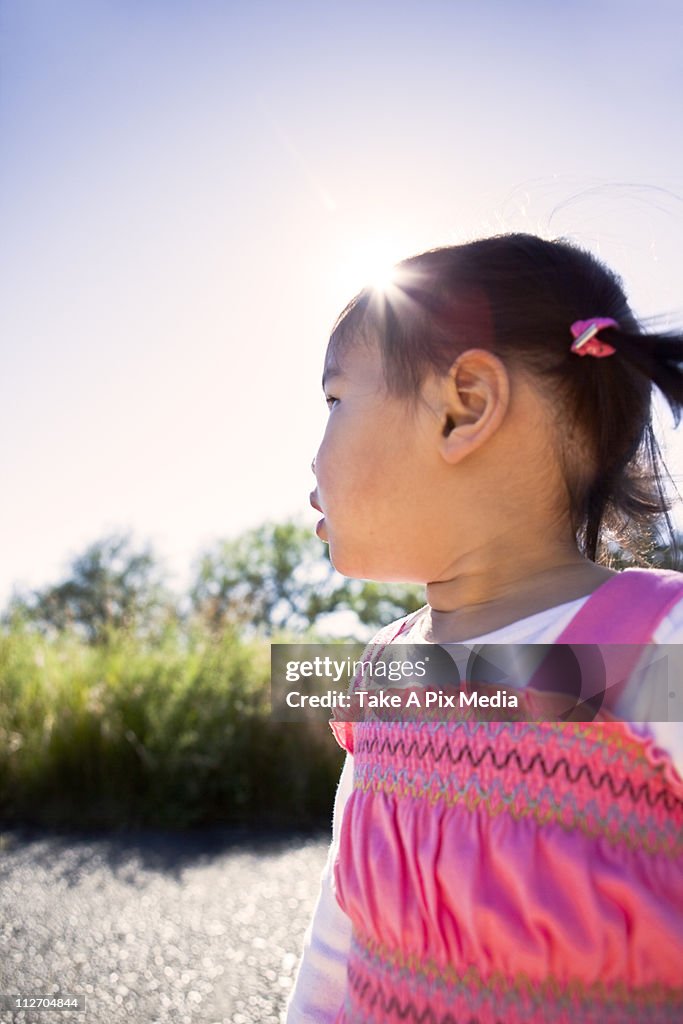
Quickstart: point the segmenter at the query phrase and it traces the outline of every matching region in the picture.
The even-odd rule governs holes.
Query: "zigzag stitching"
[[[468,731],[473,735],[480,731],[493,732],[496,736],[514,729],[521,735],[529,733],[546,737],[549,732],[558,737],[569,736],[572,743],[577,737],[590,737],[595,731],[597,726],[605,726],[609,730],[604,737],[605,741],[614,742],[612,727],[621,723],[608,721],[574,722],[552,721],[510,721],[484,720],[463,717],[456,720],[427,720],[418,722],[420,730],[436,733],[443,730],[452,731],[454,726]],[[382,720],[374,724],[385,724],[402,729],[407,729],[415,726],[415,722],[400,720],[393,722],[386,722]],[[621,732],[617,741],[619,746],[623,745],[623,735]],[[627,739],[626,743],[632,744],[633,740]]]
[[[530,794],[528,781],[521,780],[508,790],[499,776],[482,783],[478,775],[472,772],[461,779],[454,780],[435,771],[430,772],[405,768],[396,768],[392,765],[382,765],[359,762],[356,769],[358,780],[362,783],[359,788],[366,789],[376,781],[382,784],[387,783],[393,787],[400,785],[411,795],[421,796],[430,791],[447,794],[452,793],[454,800],[465,797],[469,789],[474,788],[482,798],[489,801],[491,792],[495,791],[503,802],[513,802],[518,793]],[[558,797],[557,790],[546,785],[536,794],[528,798],[535,803],[548,798],[559,810],[569,802],[575,807],[579,807],[571,790],[564,792]],[[617,810],[618,806],[611,802],[607,812],[602,811],[594,800],[584,805],[588,809],[595,809],[600,816],[626,817],[623,813]],[[592,787],[595,793],[599,791],[599,787]],[[683,801],[679,808],[683,813]]]
[[[603,1000],[604,993],[593,991],[597,986],[591,986],[583,992],[551,993],[556,1005],[553,1009],[572,1013],[581,1011],[583,1015],[596,1011],[602,1021],[605,1014],[620,1013],[620,1021],[624,1022],[623,1013],[629,1014],[629,1019],[640,1022],[643,1018],[631,1016],[647,1010],[658,1009],[657,1004],[661,998],[672,994],[653,986],[652,991],[627,993],[632,1001],[630,1006],[626,1006],[626,993],[622,993],[625,1001]],[[413,999],[401,1003],[396,995],[386,995],[381,981],[374,981],[348,964],[348,980],[361,1003],[368,998],[369,990],[375,989],[369,1000],[370,1009],[375,1010],[378,1003],[385,1014],[394,1011],[402,1021],[410,1016],[420,1024],[460,1024],[451,1012],[439,1018],[428,1005],[420,1013]],[[542,985],[540,990],[525,993],[539,1005],[526,1007],[526,1012],[538,1013],[549,995],[542,990],[547,986]],[[460,993],[465,996],[478,995],[478,1011],[493,996],[487,988],[480,987],[477,993],[463,986]],[[496,993],[510,1003],[510,1010],[521,1009],[520,993],[511,989],[505,993]],[[461,1018],[462,1024],[479,1024],[479,1017],[468,1017],[466,1022]],[[401,980],[416,981],[415,977],[405,977],[405,973],[401,971]],[[670,1005],[660,1009],[676,1011],[680,1004],[675,1007]],[[595,1006],[595,994],[601,999],[601,1006]],[[495,1024],[505,1024],[499,1018]]]
[[[414,970],[409,965],[392,964],[382,960],[379,955],[369,951],[371,956],[361,958],[368,961],[384,972],[394,972],[402,982],[422,985],[431,989],[439,989],[442,995],[456,995],[470,1000],[478,1011],[490,1004],[493,998],[501,998],[501,993],[480,986],[474,993],[468,983],[468,979],[463,978],[460,984],[450,982],[445,978],[438,976],[435,971],[431,977],[427,972]],[[511,1006],[519,1008],[520,1002],[519,994],[514,989],[502,995],[502,999]],[[531,1008],[534,1012],[543,1006],[543,997],[536,992],[536,1005]],[[558,998],[557,1002],[565,1009],[572,1006],[567,1000]]]
[[[635,804],[643,798],[651,809],[661,801],[669,812],[683,807],[683,801],[663,788],[652,798],[648,782],[643,782],[636,790],[628,776],[618,786],[609,772],[605,770],[596,781],[588,764],[584,763],[575,770],[566,757],[562,756],[551,767],[547,766],[541,753],[535,752],[526,766],[516,748],[510,749],[500,761],[493,747],[488,743],[479,755],[475,754],[468,743],[463,744],[455,757],[446,743],[438,753],[430,739],[421,751],[416,740],[411,740],[407,748],[404,740],[400,739],[393,744],[388,738],[381,742],[377,739],[365,740],[361,738],[356,746],[356,753],[364,752],[382,754],[388,749],[393,757],[400,749],[406,760],[413,752],[421,759],[430,753],[437,763],[446,755],[453,765],[459,764],[466,757],[474,768],[478,768],[487,756],[498,771],[507,768],[511,760],[515,760],[520,771],[528,775],[537,765],[548,779],[553,778],[561,767],[568,782],[575,784],[584,776],[591,787],[597,792],[605,783],[617,800],[627,792]]]
[[[568,805],[577,815],[593,814],[597,818],[608,823],[614,821],[639,827],[644,831],[652,829],[678,836],[678,829],[670,822],[666,822],[664,827],[649,820],[641,822],[623,814],[613,802],[605,812],[594,799],[580,806],[572,792],[565,793],[560,801],[555,792],[546,785],[537,795],[530,796],[528,785],[522,781],[508,791],[497,778],[484,787],[475,776],[464,780],[462,788],[452,794],[453,799],[447,802],[451,804],[466,801],[470,790],[474,790],[480,799],[488,804],[493,803],[492,793],[496,794],[504,805],[512,805],[520,794],[524,797],[525,803],[532,807],[540,806],[544,800],[549,802],[551,811],[562,812]],[[408,795],[418,798],[429,794],[435,781],[438,788],[437,799],[443,794],[448,794],[448,789],[439,773],[417,773],[411,778],[406,768],[396,771],[388,766],[383,772],[374,767],[366,772],[363,765],[358,767],[359,788],[365,791],[371,788],[386,788],[393,791],[402,785]]]
[[[578,748],[587,758],[598,752],[611,763],[622,762],[626,768],[634,764],[649,768],[653,767],[640,744],[618,732],[607,731],[596,738],[596,723],[589,723],[583,730],[580,723],[564,723],[546,722],[541,725],[531,722],[485,722],[466,719],[456,722],[419,722],[420,731],[434,734],[445,729],[453,738],[463,731],[473,738],[483,731],[494,739],[502,736],[509,740],[510,730],[514,730],[515,741],[527,741],[529,737],[544,743],[551,742],[561,748],[572,750]],[[409,722],[391,722],[393,728],[407,729],[416,724]],[[389,723],[372,722],[376,725]]]
[[[480,1024],[479,1018],[469,1017],[466,1022],[462,1017],[459,1022],[449,1011],[443,1016],[438,1018],[433,1010],[428,1006],[423,1010],[419,1012],[415,1004],[410,1000],[402,1005],[396,996],[391,995],[387,999],[380,983],[377,985],[369,1001],[369,1006],[373,1011],[379,1002],[384,1015],[393,1012],[402,1020],[406,1020],[409,1016],[418,1024],[474,1024]],[[358,995],[360,1001],[364,1002],[367,997],[368,990],[374,986],[370,980],[363,981],[362,977],[349,964],[348,975],[351,986]],[[497,1019],[495,1024],[506,1024],[502,1020]]]
[[[612,843],[625,842],[628,848],[651,854],[662,854],[672,859],[679,857],[682,838],[677,827],[669,822],[663,827],[655,823],[643,823],[623,817],[619,820],[618,813],[605,814],[592,802],[580,810],[574,804],[570,805],[573,817],[571,822],[563,821],[563,811],[567,805],[554,804],[546,810],[542,809],[539,801],[534,798],[535,802],[525,801],[527,805],[519,811],[514,807],[512,799],[502,798],[501,807],[494,807],[488,794],[478,788],[475,806],[484,805],[488,814],[493,818],[507,812],[515,820],[533,818],[542,826],[554,822],[567,831],[577,827],[586,835],[593,838],[602,836]],[[459,799],[446,801],[447,806],[463,805],[473,811],[471,791],[462,794]],[[374,786],[372,780],[357,787],[362,793],[371,790],[382,792],[381,786]],[[614,819],[617,823],[617,830],[612,832],[609,826]],[[409,793],[410,798],[420,799],[422,794]],[[591,813],[597,819],[593,828],[589,817]],[[385,792],[393,793],[396,787],[386,786]]]
[[[392,952],[370,937],[363,938],[355,931],[351,939],[352,955],[362,963],[370,961],[374,966],[385,973],[398,971],[402,981],[453,989],[466,996],[479,996],[478,1009],[494,995],[518,1006],[523,1002],[534,1002],[539,1009],[550,999],[563,1009],[592,1008],[599,1001],[601,1011],[623,1009],[626,1002],[641,1009],[667,1001],[676,1000],[676,1007],[683,1004],[683,988],[672,988],[658,982],[635,989],[622,982],[606,984],[602,982],[585,983],[576,978],[563,983],[552,977],[542,981],[520,974],[511,979],[496,971],[486,978],[471,966],[459,971],[449,964],[445,971],[432,961],[425,961],[414,955],[403,957],[400,952]]]

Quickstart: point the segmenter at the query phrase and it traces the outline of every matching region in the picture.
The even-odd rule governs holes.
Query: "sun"
[[[368,277],[367,285],[376,291],[386,292],[395,282],[397,274],[396,262],[388,262],[386,263],[378,262],[377,266],[372,268],[372,270]]]
[[[364,288],[370,288],[375,291],[383,293],[391,289],[397,277],[397,262],[406,255],[405,249],[401,249],[386,240],[378,239],[366,239],[356,243],[350,247],[340,260],[336,277],[336,283],[343,299],[347,300]]]

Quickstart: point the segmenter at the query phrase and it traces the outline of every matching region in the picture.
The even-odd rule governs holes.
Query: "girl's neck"
[[[490,574],[479,572],[462,573],[447,580],[427,584],[427,594],[429,622],[425,623],[430,639],[436,642],[457,642],[488,633],[545,610],[589,595],[614,575],[614,571],[597,565],[575,552],[544,563],[534,560],[523,567],[517,560],[513,566],[510,559]]]

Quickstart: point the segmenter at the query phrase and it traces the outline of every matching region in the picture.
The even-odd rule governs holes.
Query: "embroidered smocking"
[[[561,986],[552,978],[541,981],[520,974],[512,980],[497,972],[484,977],[475,967],[461,972],[451,966],[400,955],[381,946],[365,935],[352,939],[349,970],[349,992],[341,1019],[346,1024],[356,1021],[406,1022],[442,1024],[506,1024],[510,1021],[523,1021],[527,1024],[546,1024],[550,1020],[564,1024],[636,1024],[670,1024],[680,1021],[683,1008],[683,990],[655,984],[638,988],[622,984],[606,985],[601,982],[586,984],[576,981]]]
[[[661,764],[653,768],[641,745],[616,723],[592,723],[589,730],[558,723],[510,723],[502,724],[462,722],[450,729],[437,730],[425,737],[400,723],[379,727],[370,723],[356,723],[354,788],[362,792],[382,793],[451,806],[461,804],[469,810],[480,808],[491,816],[506,814],[517,820],[528,818],[542,824],[553,822],[568,830],[576,828],[590,836],[603,836],[607,841],[675,858],[683,856],[683,798],[671,789]]]
[[[353,923],[346,999],[337,1024],[570,1024],[670,1024],[683,1021],[683,782],[647,736],[625,722],[604,720],[587,723],[478,721],[465,713],[457,722],[407,722],[372,720],[335,724],[335,735],[354,756],[354,783],[342,820],[334,878],[338,902]],[[663,608],[678,580],[655,579],[661,603]],[[633,590],[637,582],[632,574],[609,589]],[[657,611],[649,608],[645,636],[657,620]],[[610,608],[604,589],[598,605]]]

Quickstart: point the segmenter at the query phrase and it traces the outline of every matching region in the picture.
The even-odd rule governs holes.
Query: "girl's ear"
[[[483,349],[470,349],[463,353],[455,362],[442,382],[440,453],[448,463],[454,464],[482,445],[492,436],[502,423],[508,408],[510,397],[510,385],[508,373],[502,361],[495,355]]]

